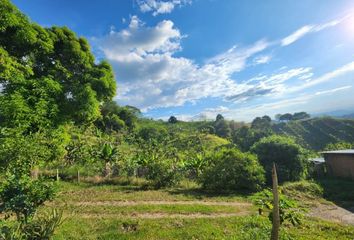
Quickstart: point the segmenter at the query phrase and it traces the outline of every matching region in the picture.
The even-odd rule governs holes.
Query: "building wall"
[[[352,178],[350,179],[354,180],[354,154],[328,154],[328,153],[324,155],[327,167],[328,173],[334,176],[339,177]]]

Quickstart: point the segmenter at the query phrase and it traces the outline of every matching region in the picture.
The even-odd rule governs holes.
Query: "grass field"
[[[71,183],[61,182],[59,186],[60,192],[55,201],[48,203],[46,207],[55,207],[64,210],[64,221],[57,231],[54,239],[269,239],[271,224],[266,216],[258,216],[257,208],[251,202],[251,197],[246,195],[234,194],[215,195],[201,192],[192,184],[188,187],[162,190],[142,190],[139,186],[125,185],[126,186],[85,183]],[[324,221],[313,218],[306,217],[301,225],[296,227],[290,226],[282,226],[281,235],[283,239],[354,239],[354,227]]]

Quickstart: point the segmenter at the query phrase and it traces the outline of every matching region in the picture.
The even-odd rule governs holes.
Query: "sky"
[[[118,87],[115,99],[120,105],[130,105],[138,107],[147,118],[166,119],[173,115],[182,120],[214,119],[219,112],[226,118],[241,121],[249,121],[258,116],[268,115],[272,117],[279,113],[306,111],[313,114],[342,110],[354,112],[354,0],[266,0],[77,0],[13,0],[13,3],[33,21],[45,27],[56,26],[67,26],[80,36],[88,39],[97,61],[108,60],[113,66]]]

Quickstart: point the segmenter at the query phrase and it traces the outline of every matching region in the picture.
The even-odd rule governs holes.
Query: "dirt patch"
[[[351,212],[345,209],[333,204],[319,204],[313,207],[308,215],[314,217],[333,222],[335,222],[347,224],[354,225],[354,213]]]

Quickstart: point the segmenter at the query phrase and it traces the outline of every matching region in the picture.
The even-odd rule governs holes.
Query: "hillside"
[[[297,139],[299,143],[305,147],[310,148],[316,150],[322,150],[328,143],[332,143],[340,141],[354,142],[354,120],[333,118],[326,117],[324,118],[316,118],[299,121],[293,121],[285,123],[281,123],[273,125],[273,131],[278,134],[285,135],[293,136]]]

